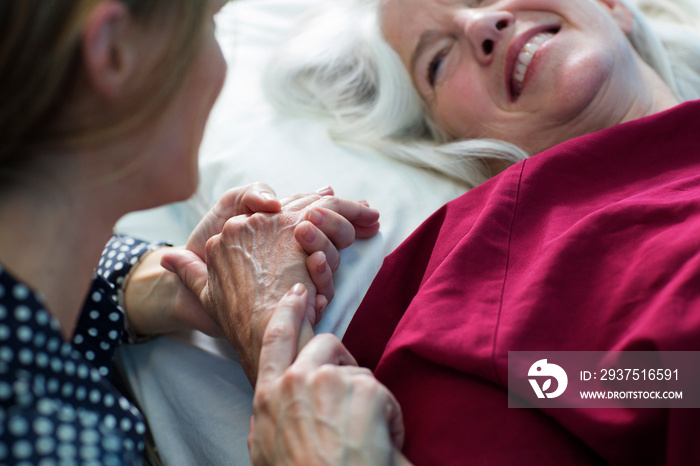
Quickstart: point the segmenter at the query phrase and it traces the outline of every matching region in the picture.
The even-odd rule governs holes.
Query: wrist
[[[161,257],[172,248],[159,245],[142,255],[126,277],[120,293],[120,304],[124,309],[127,322],[127,331],[133,340],[142,341],[156,335],[176,330],[176,326],[168,316],[168,310],[172,308],[177,277],[163,268],[160,264]]]

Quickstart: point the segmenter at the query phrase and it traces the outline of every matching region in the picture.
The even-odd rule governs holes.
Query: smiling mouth
[[[529,66],[540,47],[557,33],[559,29],[551,29],[537,34],[528,40],[519,53],[516,60],[511,81],[511,90],[514,101],[518,99],[522,93],[523,85]]]

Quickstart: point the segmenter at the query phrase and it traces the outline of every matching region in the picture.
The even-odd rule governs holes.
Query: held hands
[[[372,237],[378,230],[378,213],[363,203],[347,201],[332,197],[333,192],[329,189],[316,193],[291,197],[279,202],[268,186],[259,183],[227,192],[193,231],[185,249],[163,248],[146,257],[134,271],[125,291],[126,307],[131,322],[139,334],[161,333],[182,328],[195,328],[218,337],[223,332],[238,351],[249,377],[254,380],[260,339],[270,313],[280,296],[295,282],[305,282],[315,294],[309,309],[309,323],[315,323],[316,315],[333,296],[332,274],[341,262],[338,250],[351,244],[356,237]],[[166,272],[161,265],[174,273]]]
[[[328,334],[314,337],[300,352],[296,360],[298,335],[305,319],[309,293],[300,283],[283,297],[270,320],[264,335],[253,407],[254,411],[248,442],[253,465],[273,465],[360,464],[375,465],[408,463],[400,452],[404,434],[401,410],[395,398],[367,369],[359,368],[353,357],[336,337]]]
[[[318,319],[317,314],[333,296],[332,274],[340,264],[339,249],[349,246],[357,236],[366,237],[374,235],[378,228],[378,212],[360,203],[343,200],[330,196],[331,192],[296,196],[284,200],[280,211],[274,214],[264,213],[232,217],[226,221],[220,233],[210,238],[206,243],[204,261],[193,253],[165,256],[162,265],[178,274],[187,288],[198,298],[209,315],[221,328],[239,356],[243,369],[254,384],[262,335],[271,313],[281,296],[295,283],[302,282],[308,287],[312,296],[307,309],[306,339],[312,337],[311,327]]]
[[[223,336],[221,329],[211,319],[203,308],[198,298],[190,292],[178,275],[169,272],[161,266],[162,258],[172,253],[173,249],[164,247],[146,255],[132,270],[124,291],[125,309],[131,324],[139,335],[151,335],[193,328],[213,336]],[[204,245],[210,237],[220,232],[226,220],[235,215],[248,214],[258,211],[267,212],[278,212],[281,208],[281,204],[276,198],[273,190],[263,183],[255,183],[247,186],[231,189],[225,193],[200,222],[190,236],[186,248],[203,258]],[[184,247],[174,248],[187,255]]]

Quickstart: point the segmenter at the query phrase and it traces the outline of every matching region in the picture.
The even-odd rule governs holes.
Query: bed
[[[200,154],[201,181],[197,194],[186,202],[129,215],[119,222],[116,230],[149,240],[162,240],[182,245],[203,214],[227,188],[262,180],[273,187],[279,196],[308,191],[331,185],[339,196],[352,199],[365,199],[381,212],[381,230],[376,238],[357,242],[342,253],[342,267],[335,275],[336,295],[316,332],[331,332],[341,337],[386,256],[438,207],[464,193],[465,188],[437,175],[405,165],[370,152],[339,145],[330,139],[321,123],[278,114],[266,100],[261,85],[261,76],[275,46],[281,41],[297,17],[320,0],[241,0],[226,5],[217,17],[217,32],[229,69],[224,89],[212,113]],[[126,385],[145,414],[161,459],[167,464],[250,464],[246,443],[253,392],[228,342],[192,332],[162,337],[121,350],[118,363]]]
[[[478,340],[478,321],[459,334],[460,324],[451,320],[463,308],[460,318],[476,307],[471,301],[488,298],[487,287],[479,281],[489,269],[499,277],[506,276],[495,257],[509,257],[510,249],[489,252],[488,248],[467,247],[472,240],[494,246],[494,235],[471,235],[471,215],[483,222],[499,220],[497,215],[478,216],[479,197],[511,179],[516,187],[522,171],[556,166],[561,158],[538,156],[514,167],[467,194],[478,202],[456,200],[425,221],[433,212],[465,192],[465,188],[442,177],[360,149],[340,145],[330,139],[322,123],[277,113],[265,99],[260,81],[267,62],[299,15],[323,0],[242,0],[228,4],[216,18],[220,43],[229,66],[226,84],[208,125],[200,155],[201,184],[196,195],[187,202],[130,215],[120,222],[117,230],[146,239],[182,244],[203,214],[228,188],[262,180],[271,185],[281,197],[332,185],[340,197],[366,200],[382,214],[380,233],[374,239],[359,241],[342,253],[342,268],[335,274],[336,296],[315,331],[339,335],[363,364],[374,369],[405,406],[409,437],[431,443],[431,449],[416,441],[405,450],[424,464],[456,463],[465,451],[482,454],[483,465],[497,461],[524,464],[518,455],[529,450],[529,464],[558,464],[575,452],[584,464],[606,461],[634,464],[653,458],[673,464],[673,454],[694,449],[699,417],[691,410],[677,410],[663,422],[640,423],[626,416],[628,429],[613,433],[595,420],[567,409],[551,414],[521,410],[522,424],[516,422],[505,404],[503,356],[514,340],[529,348],[531,335],[540,338],[544,330],[528,327],[527,310],[547,309],[520,303],[554,303],[525,293],[509,294],[514,312],[508,315],[493,307],[496,325],[482,325],[484,339]],[[249,464],[247,441],[253,392],[229,343],[189,331],[121,349],[118,361],[126,386],[145,414],[161,459],[167,464]],[[532,233],[531,241],[519,245],[525,257],[507,270],[525,292],[541,289],[529,283],[557,283],[556,294],[568,283],[579,282],[542,265],[542,279],[529,266],[550,257],[531,246],[540,244],[553,223],[570,219],[572,202],[564,202],[552,218],[541,215],[543,203],[560,200],[576,186],[560,174],[573,174],[579,183],[590,165],[587,153],[604,154],[599,148],[577,146],[597,141],[595,135],[563,146],[582,159],[582,167],[571,167],[572,157],[551,178],[563,186],[562,190],[530,203],[534,217],[546,225],[513,235],[514,243]],[[634,344],[654,344],[670,350],[697,350],[698,313],[688,313],[676,321],[666,320],[664,334],[653,315]],[[654,121],[664,130],[653,139],[648,128],[636,129],[650,144],[630,134],[613,131],[640,154],[684,124],[691,137],[673,153],[699,152],[689,118],[697,122],[698,102]],[[572,306],[583,307],[575,325],[547,326],[555,338],[559,328],[570,329],[576,350],[602,348],[627,342],[613,337],[630,335],[626,327],[598,346],[591,338],[578,345],[576,338],[587,335],[581,329],[595,321],[587,318],[584,299],[571,299]],[[619,160],[619,173],[639,174],[642,188],[654,172],[655,154],[643,164],[635,153],[629,161]],[[421,229],[389,261],[353,321],[353,317],[384,260],[423,222]],[[604,155],[589,175],[591,188],[605,182],[598,169],[610,165]],[[622,179],[608,172],[608,185],[594,192],[615,192]],[[504,302],[506,286],[496,279],[493,303]],[[426,379],[435,382],[444,371],[444,381],[429,386],[431,396],[425,396]],[[688,80],[686,90],[697,99],[697,82]],[[646,448],[630,449],[631,457],[619,448],[636,442]],[[508,235],[498,245],[510,248],[511,229],[499,229]],[[694,233],[688,236],[689,251],[698,251]],[[556,322],[547,315],[532,320],[535,324]],[[450,278],[460,277],[470,265],[476,268],[450,286]],[[697,193],[696,169],[687,184]],[[384,325],[378,325],[374,317],[379,309],[384,313]],[[686,188],[670,183],[672,197]],[[610,447],[609,439],[625,437],[626,441]],[[610,319],[602,319],[594,329],[605,329]],[[685,169],[695,163],[692,154],[686,156]],[[444,279],[432,279],[435,270],[445,272]],[[387,304],[386,292],[401,297]],[[445,314],[445,319],[434,319],[435,308]],[[493,351],[497,334],[503,351]],[[661,245],[655,251],[663,258],[669,258]],[[668,435],[651,430],[647,426],[664,428]],[[446,333],[436,339],[435,324]],[[447,218],[456,227],[442,230]],[[687,464],[685,456],[676,456],[677,464]],[[504,221],[512,229],[515,224],[507,215]],[[624,240],[623,245],[635,245],[634,238]],[[506,326],[513,334],[496,333]],[[584,208],[596,206],[585,198]],[[509,204],[495,202],[498,210]],[[512,273],[521,264],[520,276]],[[543,183],[549,190],[557,183]]]

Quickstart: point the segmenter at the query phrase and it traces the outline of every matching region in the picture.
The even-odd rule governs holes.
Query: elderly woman
[[[161,248],[130,238],[110,238],[114,224],[125,213],[187,198],[198,185],[197,154],[208,115],[221,89],[227,69],[214,34],[213,15],[222,7],[223,0],[44,1],[5,1],[0,8],[0,134],[0,333],[0,462],[16,464],[141,464],[143,457],[145,424],[138,410],[111,385],[111,357],[120,342],[184,327],[229,336],[250,368],[257,366],[260,338],[274,305],[296,282],[310,304],[302,309],[302,318],[310,328],[333,293],[331,272],[338,266],[338,251],[359,236],[371,236],[378,230],[377,212],[360,203],[336,199],[330,189],[278,201],[270,188],[260,184],[232,190],[223,197],[193,233],[185,249]],[[177,276],[157,266],[161,258],[167,267],[182,273],[186,282],[200,287],[201,294],[192,295]]]
[[[698,103],[678,103],[700,95],[698,64],[700,42],[688,27],[684,33],[668,29],[662,45],[636,7],[616,0],[455,2],[451,1],[386,0],[346,2],[327,6],[301,26],[299,33],[285,44],[270,76],[270,91],[285,108],[327,117],[336,138],[357,143],[361,138],[380,152],[440,171],[473,186],[497,172],[500,174],[437,212],[386,261],[343,339],[353,356],[390,389],[402,406],[405,428],[403,452],[415,464],[687,464],[700,462],[696,443],[699,421],[693,409],[508,409],[509,351],[698,351],[699,332],[696,229],[700,226]],[[278,435],[304,427],[283,422],[289,391],[267,387],[257,393],[256,418],[278,419]],[[258,445],[274,445],[272,434],[258,432]],[[687,59],[669,62],[669,54]]]
[[[555,144],[659,109],[679,101],[700,98],[700,40],[696,29],[700,12],[696,3],[679,0],[638,1],[671,19],[652,23],[629,2],[575,2],[567,8],[523,3],[507,8],[497,1],[477,4],[362,0],[327,2],[309,16],[279,50],[266,79],[269,97],[284,111],[326,119],[331,135],[341,142],[364,145],[390,157],[433,170],[473,188],[503,168]],[[515,11],[552,11],[538,19],[517,20]],[[561,42],[551,53],[553,63],[534,75],[546,50]],[[527,95],[542,93],[542,86],[553,86],[551,96],[515,98],[515,91],[523,95],[529,82]],[[436,39],[430,44],[439,50],[427,50],[427,38]],[[648,99],[656,94],[663,100],[650,104]],[[589,18],[602,21],[599,25],[586,24]],[[577,9],[593,10],[580,18]],[[538,34],[522,36],[529,28]],[[589,29],[592,38],[583,38]],[[505,9],[514,13],[495,13]],[[616,106],[608,113],[606,106]],[[544,44],[550,36],[555,40]]]

